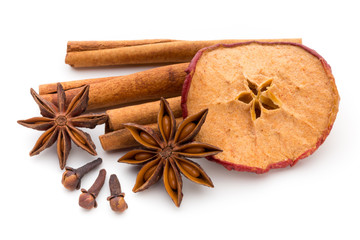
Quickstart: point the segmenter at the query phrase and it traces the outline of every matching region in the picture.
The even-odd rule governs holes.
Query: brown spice
[[[36,117],[25,120],[19,120],[18,123],[29,128],[45,131],[40,137],[33,148],[30,152],[30,156],[38,154],[45,149],[51,146],[57,141],[57,152],[61,170],[65,167],[67,158],[71,148],[71,140],[78,146],[93,155],[97,155],[94,144],[91,139],[90,135],[76,128],[79,127],[94,128],[96,125],[105,123],[107,119],[107,114],[81,114],[86,110],[88,102],[89,86],[87,85],[81,88],[79,92],[70,99],[66,98],[65,93],[60,82],[57,85],[57,96],[53,104],[40,96],[31,88],[31,94],[40,109],[40,112],[43,117]]]
[[[186,74],[187,63],[176,64],[152,69],[124,76],[116,77],[112,77],[108,79],[101,79],[89,81],[83,80],[64,83],[66,87],[66,96],[69,100],[77,94],[84,84],[89,84],[90,88],[89,93],[89,101],[87,110],[91,110],[127,104],[132,104],[144,101],[159,100],[160,96],[167,98],[181,95],[182,87]],[[39,88],[43,98],[51,102],[56,102],[57,98],[57,94],[54,91],[55,84],[50,84],[46,85],[41,85]]]
[[[106,176],[106,171],[105,169],[101,169],[97,178],[92,186],[87,190],[85,189],[81,189],[82,194],[81,192],[79,199],[79,205],[83,208],[90,210],[88,209],[96,208],[97,206],[96,198],[98,195],[101,189],[104,184]]]
[[[110,177],[109,182],[109,186],[111,194],[107,199],[110,203],[110,206],[113,211],[118,212],[124,212],[128,207],[128,206],[124,199],[125,195],[126,194],[121,191],[121,186],[119,181],[116,175],[114,174],[113,173]]]
[[[143,40],[131,40],[109,41],[68,41],[67,46],[67,52],[87,51],[91,50],[110,49],[114,48],[127,47],[151,44],[170,42],[179,41],[181,40],[161,39],[145,39]]]
[[[132,150],[119,159],[119,162],[134,164],[144,164],[139,172],[133,190],[135,192],[142,191],[148,188],[159,180],[162,176],[166,190],[177,207],[180,206],[182,199],[182,181],[180,172],[193,182],[210,187],[214,187],[212,181],[201,167],[196,163],[186,158],[187,157],[195,158],[209,156],[222,152],[219,148],[205,143],[195,142],[191,142],[199,131],[205,120],[207,113],[206,109],[198,113],[187,118],[176,129],[176,121],[167,101],[162,98],[160,104],[160,110],[158,116],[158,126],[160,134],[149,128],[140,125],[129,123],[125,125],[130,131],[136,141],[147,149]]]
[[[108,120],[106,126],[106,132],[109,132],[125,128],[124,127],[123,123],[130,123],[128,122],[144,125],[148,124],[155,123],[157,120],[159,101],[153,101],[155,102],[150,102],[142,104],[113,109],[107,110],[106,113],[108,116]],[[175,118],[178,118],[182,116],[181,105],[181,97],[168,98],[167,100],[169,103],[170,107],[173,111]]]
[[[69,190],[71,190],[80,189],[81,183],[81,179],[84,175],[92,170],[102,163],[102,159],[98,157],[98,159],[88,163],[83,166],[76,169],[67,166],[65,167],[65,171],[62,176],[62,181],[61,181],[65,188]]]
[[[74,67],[85,67],[108,66],[112,65],[135,64],[164,63],[189,62],[193,58],[197,51],[205,47],[221,43],[225,44],[252,41],[254,40],[234,39],[227,39],[225,40],[186,41],[169,41],[144,44],[122,47],[122,43],[118,43],[119,47],[114,47],[114,42],[109,42],[109,47],[106,47],[106,42],[103,42],[101,46],[97,49],[91,48],[87,51],[68,51],[66,57],[65,62]],[[267,39],[257,41],[274,42],[284,41],[291,42],[301,43],[301,39]]]
[[[102,146],[103,150],[107,151],[120,150],[140,146],[140,144],[134,139],[129,130],[125,128],[126,129],[122,129],[110,132],[107,133],[99,136],[99,139]],[[155,131],[158,127],[158,123],[153,123],[151,124],[145,125],[145,127],[150,128]],[[182,118],[177,118],[176,120],[177,126],[182,120]]]

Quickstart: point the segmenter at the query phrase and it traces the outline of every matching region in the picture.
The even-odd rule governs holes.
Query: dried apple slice
[[[209,109],[207,119],[195,140],[217,146],[224,152],[207,158],[223,165],[230,170],[247,171],[262,173],[266,172],[273,168],[292,166],[299,160],[312,154],[323,142],[330,132],[336,117],[340,100],[330,66],[318,53],[300,44],[284,42],[270,43],[249,42],[227,45],[221,44],[202,49],[195,56],[189,65],[187,78],[184,83],[182,95],[182,109],[184,118],[205,108]]]

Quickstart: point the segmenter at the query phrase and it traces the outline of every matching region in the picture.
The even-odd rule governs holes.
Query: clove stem
[[[109,184],[111,195],[114,196],[118,195],[122,193],[121,190],[121,186],[119,181],[116,175],[114,174],[113,173],[110,177]]]
[[[81,178],[86,174],[96,167],[102,163],[102,159],[101,158],[97,158],[97,159],[84,165],[85,166],[80,167],[77,169],[76,170],[76,174],[77,174],[79,178]]]
[[[94,183],[88,190],[89,194],[90,193],[96,197],[97,197],[101,189],[104,184],[106,176],[106,171],[105,169],[101,169],[97,178]]]

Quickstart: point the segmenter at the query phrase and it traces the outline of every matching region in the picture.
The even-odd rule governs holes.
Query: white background
[[[0,239],[92,239],[166,239],[266,239],[359,239],[360,207],[359,109],[360,69],[359,9],[353,1],[221,1],[125,1],[1,1],[0,8],[1,55],[0,59],[1,93],[1,129],[0,220]],[[213,189],[194,184],[185,179],[183,188],[184,198],[180,208],[176,208],[160,183],[144,192],[134,194],[131,190],[135,181],[138,168],[116,162],[123,152],[105,153],[97,137],[103,133],[103,125],[89,131],[97,147],[98,155],[103,158],[108,174],[117,173],[130,208],[123,214],[116,214],[111,211],[106,198],[109,194],[107,181],[98,198],[98,208],[87,212],[78,206],[79,191],[69,192],[60,183],[62,172],[59,168],[55,147],[48,149],[37,156],[29,157],[28,153],[41,133],[18,125],[16,120],[39,116],[39,111],[29,92],[31,87],[38,91],[38,84],[89,78],[122,75],[150,68],[152,66],[116,67],[85,69],[73,69],[64,63],[67,40],[110,40],[162,38],[200,40],[207,39],[224,39],[289,38],[302,37],[305,45],[318,51],[332,67],[341,98],[339,113],[331,133],[319,150],[292,168],[274,170],[262,175],[251,173],[229,171],[217,164],[203,159],[198,160],[216,185]],[[69,166],[77,167],[95,158],[73,145],[68,161]],[[92,184],[97,174],[95,170],[83,178],[82,187],[87,188]]]

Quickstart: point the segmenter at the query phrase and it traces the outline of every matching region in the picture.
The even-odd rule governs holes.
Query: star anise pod
[[[192,141],[194,137],[198,134],[205,120],[208,110],[206,109],[198,113],[187,118],[176,128],[176,121],[167,101],[162,98],[160,104],[160,110],[158,116],[158,126],[160,134],[147,127],[131,123],[124,124],[127,129],[129,129],[132,135],[145,149],[139,149],[130,151],[118,160],[120,162],[134,164],[144,164],[137,176],[136,182],[133,188],[133,192],[137,192],[145,190],[155,183],[162,177],[166,191],[170,196],[176,206],[180,206],[183,197],[182,190],[182,180],[180,174],[181,173],[190,180],[196,183],[210,187],[214,187],[212,181],[202,168],[196,163],[186,158],[187,157],[195,158],[204,157],[216,154],[222,151],[217,147],[204,143]]]
[[[78,146],[93,155],[97,155],[93,141],[91,139],[90,135],[76,128],[79,127],[94,128],[96,125],[105,123],[107,119],[107,114],[88,114],[80,115],[86,110],[88,103],[89,85],[84,86],[76,96],[71,101],[67,106],[66,103],[66,97],[62,86],[59,82],[57,85],[57,96],[58,102],[55,104],[44,99],[40,96],[32,89],[30,90],[32,96],[39,107],[42,117],[35,117],[25,120],[19,120],[18,123],[29,128],[45,131],[40,137],[33,148],[30,152],[30,156],[38,154],[45,149],[53,145],[57,140],[57,152],[61,170],[65,167],[67,158],[71,147],[71,140]]]

